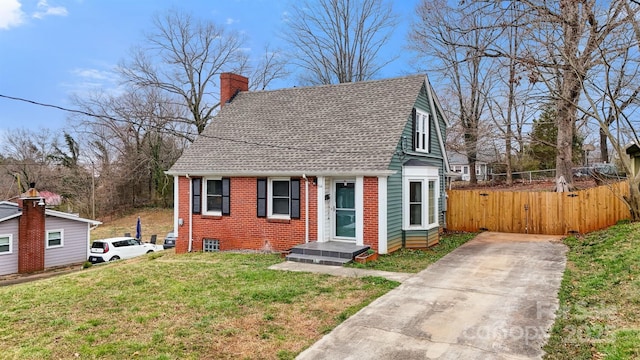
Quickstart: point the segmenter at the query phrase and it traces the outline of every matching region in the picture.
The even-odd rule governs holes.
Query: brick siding
[[[29,273],[43,270],[45,262],[45,207],[37,205],[39,199],[27,198],[29,199],[22,199],[22,213],[19,222],[18,259],[18,273]]]
[[[305,241],[305,181],[301,178],[300,185],[300,219],[293,219],[286,221],[258,218],[256,209],[257,189],[257,178],[230,178],[230,216],[193,215],[193,236],[192,251],[202,251],[204,238],[220,239],[220,250],[229,250],[242,249],[279,251],[286,250]],[[179,217],[183,219],[184,224],[178,231],[179,235],[176,246],[176,252],[181,253],[188,251],[189,201],[188,194],[190,183],[189,178],[179,177]],[[310,180],[309,187],[309,239],[315,242],[317,231],[317,200],[316,192],[317,188]]]
[[[193,214],[193,236],[192,251],[203,251],[203,239],[220,239],[220,250],[237,250],[242,249],[255,250],[282,251],[305,242],[305,180],[300,178],[300,219],[293,219],[283,221],[257,217],[257,178],[230,178],[230,216],[213,216],[202,214]],[[364,244],[378,250],[378,220],[377,177],[364,177]],[[176,248],[176,253],[184,253],[188,251],[189,224],[189,191],[191,184],[190,179],[183,177],[179,177],[178,217],[183,219],[183,226],[179,227]],[[309,241],[317,241],[317,187],[309,178]]]
[[[363,196],[364,208],[363,214],[364,218],[364,240],[364,245],[367,245],[376,250],[378,250],[378,182],[377,178],[369,177],[364,177],[364,192]]]

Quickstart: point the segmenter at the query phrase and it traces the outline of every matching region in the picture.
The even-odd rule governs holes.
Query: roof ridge
[[[331,84],[324,84],[303,86],[299,86],[287,87],[276,89],[254,90],[250,90],[243,93],[263,93],[281,91],[286,90],[290,90],[319,89],[331,87],[340,87],[357,85],[373,83],[378,82],[387,82],[397,80],[404,79],[421,76],[422,77],[426,77],[426,75],[422,73],[416,73],[412,74],[388,78],[376,79],[371,79],[359,81],[341,83]]]

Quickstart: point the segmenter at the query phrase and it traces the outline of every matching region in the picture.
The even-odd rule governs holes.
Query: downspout
[[[188,174],[189,173],[185,174],[186,178],[190,180],[188,185],[189,187],[189,218],[188,216],[189,221],[189,225],[188,244],[188,252],[192,252],[192,230],[193,232],[192,226],[193,218],[192,209],[193,211],[192,204],[193,206],[192,201],[193,201],[192,196],[192,188],[191,179]]]
[[[305,181],[305,243],[309,243],[309,196],[308,198],[309,190],[309,181],[305,174],[301,175]]]

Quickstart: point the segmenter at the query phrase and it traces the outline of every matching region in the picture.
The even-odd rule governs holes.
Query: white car
[[[117,237],[115,238],[111,238],[96,240],[92,243],[90,250],[90,255],[88,260],[92,263],[99,263],[123,259],[131,258],[155,251],[163,250],[163,246],[149,243],[145,243],[131,237]]]

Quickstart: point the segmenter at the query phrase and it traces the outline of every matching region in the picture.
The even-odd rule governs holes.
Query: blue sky
[[[70,99],[71,94],[86,92],[93,88],[112,89],[117,86],[112,70],[122,60],[128,57],[130,49],[143,41],[143,32],[152,30],[151,20],[154,14],[175,8],[185,10],[196,16],[213,21],[245,34],[248,39],[247,45],[259,55],[266,44],[276,47],[281,44],[277,34],[284,30],[283,20],[291,0],[62,0],[0,0],[0,95],[18,97],[73,109]],[[59,130],[66,126],[67,112],[0,98],[0,134],[8,129],[25,128],[34,131],[44,128]],[[393,7],[400,21],[386,50],[389,54],[404,54],[407,32],[418,0],[394,1]],[[378,77],[392,77],[416,71],[409,64],[410,56],[405,54],[382,70]],[[277,84],[274,88],[295,86],[294,78]]]

